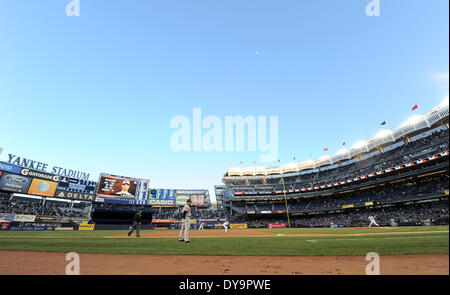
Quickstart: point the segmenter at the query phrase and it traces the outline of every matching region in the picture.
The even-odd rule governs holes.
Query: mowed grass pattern
[[[174,255],[221,255],[264,256],[332,256],[365,255],[369,252],[376,252],[381,255],[416,254],[449,254],[449,226],[432,226],[430,227],[411,227],[364,229],[341,228],[335,229],[328,228],[320,229],[282,229],[272,230],[273,237],[255,237],[192,238],[192,244],[178,243],[178,231],[173,231],[173,238],[106,238],[106,237],[125,233],[125,231],[94,231],[54,232],[50,231],[40,232],[26,232],[0,231],[0,250],[54,252],[59,252],[131,254]],[[277,236],[278,233],[290,234],[350,234],[381,233],[376,235],[358,236],[311,236],[307,237]]]

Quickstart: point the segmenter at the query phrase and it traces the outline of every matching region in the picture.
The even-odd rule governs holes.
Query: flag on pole
[[[384,121],[380,124],[382,125],[386,125],[386,121]]]
[[[345,146],[346,144],[345,140],[342,145]]]
[[[328,151],[328,148],[324,148],[324,151]]]
[[[416,110],[418,107],[418,106],[416,103],[412,109],[412,111]]]

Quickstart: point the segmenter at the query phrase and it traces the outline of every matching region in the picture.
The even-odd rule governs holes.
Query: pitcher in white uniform
[[[367,218],[371,221],[370,222],[369,228],[370,227],[373,225],[379,226],[380,225],[376,223],[375,218],[375,217],[371,215]]]

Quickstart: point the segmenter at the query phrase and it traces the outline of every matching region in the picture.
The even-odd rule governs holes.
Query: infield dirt
[[[363,256],[314,256],[308,257],[250,256],[203,256],[181,255],[140,255],[118,254],[80,254],[80,274],[85,275],[364,275],[367,262]],[[0,275],[64,275],[66,266],[66,253],[29,252],[15,251],[0,251]],[[380,274],[385,275],[449,275],[449,254],[435,254],[433,255],[392,255],[380,257]]]

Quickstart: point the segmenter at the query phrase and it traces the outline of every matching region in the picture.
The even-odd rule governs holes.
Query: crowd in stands
[[[365,227],[370,224],[369,217],[371,215],[375,217],[376,221],[379,226],[421,225],[449,225],[449,215],[448,200],[444,201],[436,201],[428,203],[418,203],[406,206],[397,206],[385,208],[369,208],[353,209],[342,213],[322,214],[303,216],[290,216],[291,227],[329,227],[333,226],[356,227]],[[267,227],[269,223],[283,223],[288,224],[287,217],[281,215],[277,218],[265,218],[263,219],[255,217],[240,221],[247,223],[249,227]]]
[[[448,210],[448,201],[429,204],[416,204],[411,206],[393,207],[378,209],[373,209],[367,208],[340,213],[302,217],[295,219],[291,222],[291,226],[298,227],[329,227],[333,225],[352,226],[362,227],[369,225],[369,215],[375,216],[377,223],[381,226],[412,225],[416,225],[448,224],[449,213]]]
[[[73,218],[90,218],[90,205],[87,207],[89,203],[77,203],[61,202],[49,201],[45,202],[40,199],[13,198],[8,194],[2,194],[0,197],[0,213],[7,213],[28,215],[47,216],[53,216]]]
[[[296,176],[284,176],[284,186],[286,190],[311,187],[324,185],[336,182],[344,181],[386,169],[391,168],[437,154],[448,150],[449,146],[448,135],[449,137],[449,130],[445,128],[438,131],[431,132],[428,136],[416,139],[409,143],[397,143],[395,148],[390,149],[386,147],[384,154],[377,151],[370,154],[370,156],[362,160],[354,159],[344,162],[339,165],[335,165],[297,174]],[[268,193],[275,191],[283,190],[282,180],[280,177],[254,180],[233,180],[226,185],[233,187],[235,191],[243,191],[249,193],[261,192]]]
[[[299,212],[305,212],[331,210],[340,209],[345,205],[352,205],[355,207],[364,207],[366,202],[373,202],[377,204],[386,204],[426,198],[436,195],[443,195],[445,190],[449,189],[449,177],[447,173],[439,176],[432,176],[420,179],[421,180],[399,183],[389,184],[385,184],[366,190],[338,195],[321,196],[313,198],[306,198],[288,202],[288,209],[290,213]],[[279,210],[286,210],[284,203],[280,204],[262,204],[258,203],[253,205],[243,204],[234,204],[233,207],[238,213],[242,214],[248,211],[254,211],[258,213],[269,210],[273,212]]]

